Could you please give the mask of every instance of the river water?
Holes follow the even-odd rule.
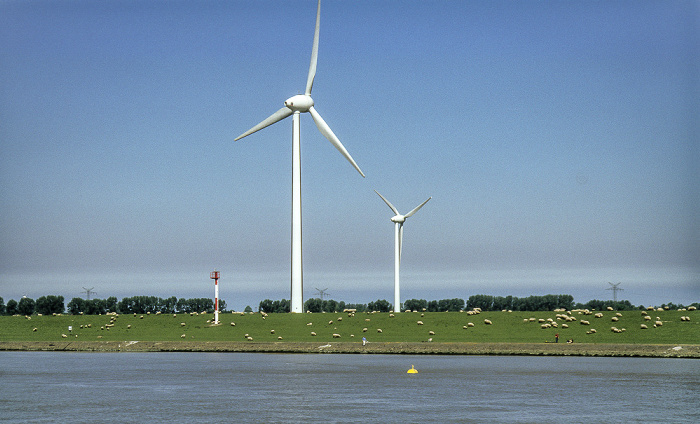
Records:
[[[637,422],[700,423],[700,361],[687,359],[491,356],[430,356],[384,355],[201,353],[98,353],[0,352],[0,422],[170,422],[285,423],[289,422],[482,423],[633,423]],[[417,375],[405,372],[414,365]]]

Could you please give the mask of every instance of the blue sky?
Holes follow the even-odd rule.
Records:
[[[539,1],[326,1],[322,4],[318,68],[313,93],[316,107],[368,177],[362,178],[317,130],[309,115],[301,116],[305,300],[326,287],[331,297],[353,303],[393,298],[393,214],[373,191],[378,190],[404,214],[431,195],[433,199],[405,224],[401,298],[441,299],[482,294],[526,296],[553,293],[573,294],[576,301],[613,298],[607,282],[621,283],[619,297],[640,305],[700,301],[699,125],[700,107],[700,4],[694,1],[543,2]],[[281,107],[284,100],[304,90],[310,57],[316,5],[314,1],[225,2],[147,1],[4,1],[0,5],[0,294],[5,299],[52,294],[83,298],[82,287],[94,287],[98,297],[144,295],[191,297],[213,296],[210,270],[221,270],[221,297],[233,308],[289,296],[291,173],[291,120],[285,120],[235,143],[232,139]]]

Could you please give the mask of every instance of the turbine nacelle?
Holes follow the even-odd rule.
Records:
[[[310,108],[314,106],[314,102],[312,98],[308,95],[299,94],[288,99],[283,103],[286,107],[295,112],[308,112]]]
[[[397,215],[391,218],[391,222],[403,224],[405,221],[406,217],[403,215]]]

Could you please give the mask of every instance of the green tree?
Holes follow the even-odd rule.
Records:
[[[404,302],[404,309],[414,311],[418,311],[427,310],[428,303],[427,300],[423,299],[409,299]]]
[[[253,312],[253,309],[248,305],[247,305],[244,310],[245,313],[248,313]]]
[[[67,308],[69,313],[73,315],[77,315],[81,313],[85,313],[86,311],[86,305],[85,307],[86,302],[84,299],[80,298],[72,298],[70,302],[68,303]]]
[[[19,313],[18,310],[18,303],[15,299],[11,299],[7,302],[6,307],[6,311],[4,312],[8,315],[15,315]]]
[[[319,313],[323,311],[322,306],[323,308],[322,300],[319,298],[311,298],[306,301],[304,306],[304,310],[307,311],[314,313]]]
[[[61,314],[65,311],[64,300],[63,296],[48,295],[50,296],[42,296],[36,300],[36,313],[41,314],[48,315],[56,313],[57,314]]]
[[[23,297],[19,302],[17,308],[19,314],[28,316],[33,314],[35,310],[36,302],[32,299],[27,297]]]
[[[386,300],[383,299],[368,303],[367,307],[369,311],[388,312],[392,310],[391,306],[393,306]]]
[[[6,311],[6,307],[4,301],[4,300],[1,296],[0,298],[0,315],[5,315]]]

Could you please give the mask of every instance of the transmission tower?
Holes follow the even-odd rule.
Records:
[[[623,291],[624,289],[618,287],[621,283],[614,284],[609,282],[607,283],[612,287],[610,287],[605,290],[612,290],[613,292],[614,301],[616,304],[617,300],[617,291]]]
[[[97,293],[93,290],[94,288],[94,287],[87,289],[89,288],[81,287],[85,290],[81,293],[86,293],[87,295],[87,300],[91,300],[90,299],[91,294],[95,294]]]
[[[329,289],[328,288],[322,289],[315,288],[317,289],[318,295],[323,301],[324,297],[328,296],[330,295],[325,292]]]

